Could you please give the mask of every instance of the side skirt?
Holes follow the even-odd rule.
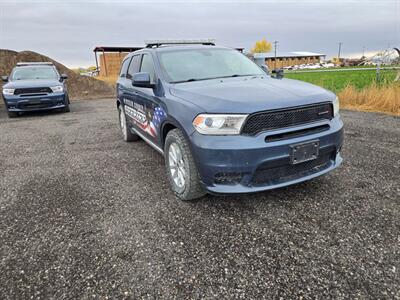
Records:
[[[161,154],[164,155],[164,153],[163,149],[162,149],[153,142],[146,137],[137,130],[134,128],[129,129],[135,133],[133,134],[137,134],[140,137],[147,143],[157,151]]]

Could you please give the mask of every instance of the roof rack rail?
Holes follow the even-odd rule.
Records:
[[[18,61],[17,66],[22,66],[37,65],[55,65],[51,62],[19,62]]]
[[[145,41],[146,47],[147,48],[159,47],[165,45],[208,45],[215,46],[215,39],[191,39],[187,40],[149,40]]]

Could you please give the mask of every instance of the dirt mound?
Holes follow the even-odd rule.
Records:
[[[79,75],[58,62],[46,56],[30,51],[23,51],[19,52],[8,50],[0,49],[0,75],[9,75],[13,67],[19,62],[53,62],[59,71],[60,73],[68,75],[67,83],[69,95],[71,100],[84,99],[92,99],[104,97],[109,97],[115,94],[113,87],[105,82],[89,77]],[[1,82],[0,87],[1,89],[2,83]]]

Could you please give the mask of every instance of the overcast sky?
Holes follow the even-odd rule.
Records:
[[[309,51],[326,53],[330,57],[337,54],[338,42],[343,42],[342,53],[346,56],[361,52],[364,45],[368,52],[395,46],[400,47],[400,0],[354,1],[350,0],[276,1],[144,1],[56,0],[38,1],[0,0],[0,48],[18,50],[32,50],[49,56],[71,67],[94,65],[94,57],[92,51],[95,46],[142,46],[145,39],[215,38],[219,45],[250,48],[257,39],[265,38],[270,41],[279,40],[278,51]]]

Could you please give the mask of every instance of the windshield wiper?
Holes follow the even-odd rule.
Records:
[[[227,77],[245,77],[252,76],[256,76],[259,74],[235,74],[228,76],[224,76]]]
[[[173,83],[181,83],[197,81],[210,80],[224,78],[238,77],[255,76],[255,74],[246,74],[240,75],[242,74],[235,74],[226,76],[221,76],[206,78],[201,78],[197,79],[195,78],[191,78],[186,80],[170,82]]]
[[[174,81],[170,83],[180,83],[191,82],[199,80],[200,79],[191,78],[190,79],[178,81]]]

